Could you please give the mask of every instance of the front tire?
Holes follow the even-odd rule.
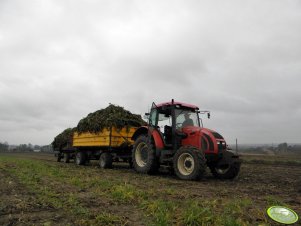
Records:
[[[146,136],[142,135],[137,138],[137,139],[134,144],[132,154],[132,158],[133,168],[137,171],[135,172],[152,174],[157,172],[159,168],[159,163],[157,158],[156,157],[155,149],[150,141]]]
[[[100,157],[99,162],[99,166],[104,169],[108,168],[112,168],[112,164],[113,160],[112,159],[112,155],[109,153],[105,152],[101,154]]]
[[[238,174],[240,170],[241,161],[237,158],[239,157],[228,151],[227,150],[224,154],[223,158],[217,162],[211,163],[210,162],[209,167],[213,176],[219,179],[234,179]]]
[[[240,163],[238,163],[234,162],[234,163],[222,165],[212,164],[213,165],[209,167],[213,176],[219,179],[234,179],[238,174],[240,170]]]
[[[173,158],[173,161],[174,171],[178,178],[182,179],[183,180],[196,180],[200,179],[203,175],[205,171],[206,165],[206,160],[203,151],[200,150],[195,147],[191,146],[184,146],[180,148],[179,148]]]

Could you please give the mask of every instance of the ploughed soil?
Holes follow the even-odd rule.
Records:
[[[108,183],[119,180],[126,185],[130,185],[142,191],[146,191],[152,194],[152,198],[178,203],[187,199],[196,200],[203,200],[215,202],[214,208],[223,208],[218,206],[218,202],[223,202],[247,199],[252,202],[245,211],[250,211],[243,214],[243,221],[248,223],[240,225],[279,225],[270,220],[266,215],[266,207],[277,204],[288,206],[301,216],[301,158],[291,157],[259,156],[242,156],[243,161],[239,175],[233,180],[218,180],[208,171],[200,181],[179,181],[175,176],[165,169],[160,170],[159,174],[153,176],[137,174],[124,163],[114,163],[113,169],[98,169],[96,160],[87,166],[77,166],[73,163],[58,162],[52,153],[0,153],[0,159],[3,157],[11,160],[0,163],[0,225],[8,226],[17,225],[151,225],[160,225],[159,221],[154,221],[151,208],[131,197],[130,191],[119,196],[110,196],[107,186],[102,190],[95,185],[87,186],[81,184],[77,185],[75,180],[56,180],[55,176],[44,176],[38,180],[40,185],[25,183],[21,176],[14,169],[19,170],[17,160],[21,159],[41,162],[46,165],[56,167],[78,175],[79,179],[84,179],[89,176],[90,183],[93,177],[107,179]],[[56,192],[49,195],[49,201],[45,197],[47,186]],[[184,225],[176,219],[169,224],[178,225]],[[60,197],[64,201],[62,206],[55,203],[60,201]],[[85,217],[85,221],[80,221],[80,216]],[[88,221],[94,217],[99,221]],[[46,191],[36,186],[44,186]],[[77,209],[80,205],[85,210]],[[102,212],[107,214],[99,217]],[[300,220],[294,225],[301,224]],[[53,201],[56,197],[59,200]],[[39,173],[35,172],[33,176]],[[75,202],[71,197],[77,200]]]

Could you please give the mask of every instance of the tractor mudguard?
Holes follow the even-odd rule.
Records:
[[[161,135],[158,130],[155,129],[151,127],[143,126],[136,130],[136,131],[133,135],[131,139],[134,140],[136,140],[140,135],[144,135],[147,136],[149,132],[150,132],[154,141],[155,146],[157,150],[160,150],[164,148],[164,144],[163,139]]]
[[[160,150],[164,148],[164,144],[163,139],[161,135],[158,131],[154,129],[154,130],[151,131],[153,139],[154,139],[155,146],[157,150]]]
[[[131,139],[135,141],[140,135],[144,134],[146,137],[148,132],[148,127],[146,126],[142,126],[136,130]]]

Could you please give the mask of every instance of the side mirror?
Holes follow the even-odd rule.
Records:
[[[208,112],[207,115],[208,119],[210,119],[210,112]]]

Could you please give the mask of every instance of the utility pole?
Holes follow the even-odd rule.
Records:
[[[238,146],[237,137],[236,140],[236,154],[238,154]]]

